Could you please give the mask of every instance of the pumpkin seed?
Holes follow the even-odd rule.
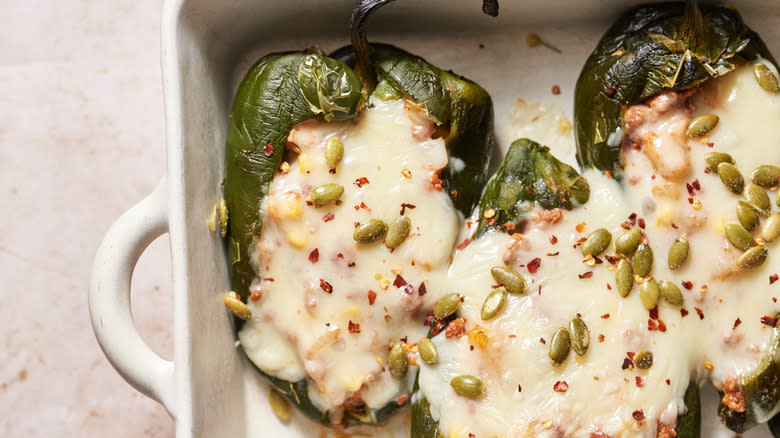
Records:
[[[403,345],[399,343],[394,345],[391,350],[388,357],[388,368],[391,375],[395,380],[400,380],[404,378],[408,371],[408,359],[406,351]]]
[[[737,262],[737,266],[742,269],[750,269],[758,266],[762,264],[766,259],[768,254],[766,249],[762,244],[757,246],[753,247],[748,250],[738,258]]]
[[[221,237],[226,237],[228,229],[229,217],[229,213],[224,198],[220,198],[217,209],[218,214]]]
[[[590,332],[585,322],[579,317],[574,317],[569,324],[569,329],[571,336],[571,347],[577,355],[582,356],[587,352],[589,346],[590,336]]]
[[[737,168],[737,167],[730,163],[724,162],[718,165],[717,171],[723,184],[734,194],[738,194],[742,193],[744,186],[744,178]]]
[[[621,259],[616,270],[616,282],[619,294],[623,297],[627,297],[630,293],[634,285],[633,269],[631,263],[625,259]]]
[[[745,188],[745,197],[748,203],[757,209],[766,212],[771,209],[771,202],[765,189],[753,183],[748,183]]]
[[[450,383],[451,387],[460,395],[468,397],[478,397],[485,391],[485,384],[478,378],[472,375],[461,375],[453,378]]]
[[[458,308],[461,302],[460,294],[456,292],[452,292],[447,294],[442,297],[435,303],[434,308],[434,316],[438,319],[443,319],[453,314]]]
[[[708,168],[713,172],[717,172],[717,168],[719,164],[725,162],[733,164],[736,162],[733,159],[729,154],[721,152],[710,152],[705,155],[705,162]]]
[[[418,342],[418,351],[422,360],[427,364],[435,364],[438,360],[438,353],[436,348],[432,341],[426,337],[422,337]]]
[[[344,187],[335,183],[326,183],[316,187],[310,192],[309,201],[318,206],[327,204],[338,200],[344,191]]]
[[[240,298],[235,292],[231,291],[225,296],[224,301],[227,308],[238,318],[244,320],[251,320],[253,317],[252,312],[244,302],[242,302]]]
[[[632,262],[633,272],[641,277],[649,275],[652,269],[654,258],[653,252],[650,246],[645,244],[640,244],[633,255]]]
[[[704,114],[693,119],[688,126],[686,133],[687,137],[699,137],[706,134],[716,127],[719,121],[719,117],[714,114]]]
[[[657,305],[660,294],[659,286],[655,279],[647,279],[641,284],[640,289],[640,299],[643,305],[647,310],[651,310]]]
[[[353,238],[356,242],[363,243],[368,243],[376,241],[382,238],[385,234],[387,230],[387,225],[382,220],[376,219],[370,219],[370,220],[362,224],[355,229],[353,233]]]
[[[681,291],[675,284],[671,282],[666,280],[661,280],[658,285],[660,294],[662,298],[670,304],[675,305],[682,305],[684,302],[684,298]]]
[[[741,200],[737,202],[736,211],[737,217],[741,225],[747,230],[751,230],[755,229],[758,225],[760,220],[758,215],[756,211],[752,206],[745,202]]]
[[[272,410],[280,420],[285,421],[289,419],[291,414],[291,410],[289,401],[275,388],[271,387],[268,394],[268,398],[269,404]]]
[[[408,217],[402,216],[396,219],[389,225],[385,239],[385,246],[391,249],[395,248],[401,245],[407,238],[411,229],[411,221]]]
[[[754,246],[754,241],[750,232],[740,225],[736,224],[727,224],[725,227],[725,233],[728,240],[737,248],[745,251]]]
[[[523,276],[510,268],[501,266],[496,266],[491,269],[492,276],[495,282],[503,286],[509,293],[518,295],[526,293],[527,289],[527,284]]]
[[[554,334],[551,340],[548,355],[554,366],[560,365],[568,356],[571,348],[570,332],[565,328],[561,326]]]
[[[668,255],[668,266],[670,270],[678,269],[687,260],[689,249],[689,242],[685,236],[680,236],[671,246]]]
[[[639,369],[646,370],[650,368],[653,364],[653,353],[647,350],[643,350],[636,353],[633,360],[635,366]]]
[[[483,303],[481,310],[481,316],[482,320],[488,320],[492,318],[501,310],[505,303],[508,293],[504,287],[498,287],[489,294]]]
[[[751,177],[753,183],[765,188],[776,188],[780,182],[780,167],[769,165],[762,165],[753,170]]]
[[[774,72],[764,64],[760,62],[754,64],[753,69],[754,76],[760,86],[766,91],[772,94],[776,94],[780,89],[780,82]]]
[[[593,231],[582,244],[581,248],[583,256],[589,256],[587,255],[597,256],[607,249],[611,241],[612,236],[610,232],[603,228],[598,229]]]
[[[344,147],[342,142],[339,138],[335,137],[331,137],[326,140],[325,146],[324,153],[327,166],[332,169],[336,168],[338,164],[342,161],[344,153]]]
[[[636,250],[637,246],[641,243],[642,237],[641,231],[637,227],[633,227],[619,236],[615,241],[615,249],[618,254],[622,254],[627,256],[632,254]]]
[[[771,242],[780,236],[780,212],[774,212],[766,221],[762,229],[761,234],[762,239],[767,242]]]

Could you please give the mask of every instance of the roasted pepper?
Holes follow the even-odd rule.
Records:
[[[421,58],[389,45],[369,45],[365,39],[364,22],[370,12],[388,1],[362,1],[353,15],[353,44],[325,57],[319,50],[270,54],[259,60],[244,77],[234,98],[227,137],[224,197],[230,217],[227,239],[227,253],[232,289],[246,302],[250,284],[258,276],[250,259],[262,231],[261,206],[280,163],[288,134],[295,125],[310,119],[319,118],[329,122],[349,119],[358,115],[370,98],[386,99],[401,98],[420,107],[440,129],[449,155],[449,167],[439,175],[442,189],[447,191],[458,209],[465,213],[470,212],[477,200],[487,176],[488,161],[494,146],[492,101],[484,89],[469,80],[433,66]],[[335,419],[315,406],[308,397],[308,379],[292,382],[273,377],[257,368],[268,380],[309,418],[328,426],[344,426],[381,423],[405,403],[392,402],[379,409],[369,410],[363,405],[344,409],[343,415]]]
[[[698,8],[689,2],[687,7],[684,3],[663,3],[640,6],[627,12],[608,30],[586,62],[576,83],[574,122],[579,164],[583,167],[593,167],[620,177],[622,170],[619,154],[625,131],[624,115],[628,107],[665,91],[691,89],[711,79],[724,75],[749,62],[763,58],[777,65],[761,38],[745,24],[736,10],[717,6],[702,6]]]

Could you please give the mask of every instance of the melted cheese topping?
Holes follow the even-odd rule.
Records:
[[[248,301],[254,316],[239,332],[239,339],[249,358],[267,374],[292,381],[310,378],[309,396],[323,411],[340,405],[353,396],[371,408],[378,408],[410,392],[415,370],[409,372],[403,382],[395,382],[386,369],[389,347],[405,338],[412,344],[428,331],[422,323],[425,313],[440,294],[428,287],[430,294],[422,294],[420,286],[433,271],[446,270],[459,228],[459,217],[448,196],[436,185],[436,172],[448,163],[443,139],[432,139],[433,125],[416,110],[400,101],[375,102],[357,120],[329,124],[315,119],[296,126],[288,138],[300,152],[286,174],[276,175],[263,206],[264,224],[254,259],[261,277],[251,287],[258,299]],[[359,244],[352,239],[356,223],[378,218],[389,224],[403,213],[413,223],[410,235],[401,246],[391,251],[381,243]],[[317,207],[305,203],[313,187],[332,182],[345,187],[339,202]],[[338,137],[344,145],[344,158],[333,173],[325,163],[324,144],[329,137]]]
[[[763,265],[747,271],[739,271],[734,263],[742,252],[729,244],[724,235],[724,224],[737,223],[735,204],[741,197],[728,192],[715,173],[705,173],[704,154],[713,151],[729,152],[748,182],[751,171],[760,164],[780,165],[780,97],[762,91],[747,67],[709,83],[686,104],[682,95],[664,95],[633,109],[623,157],[625,173],[622,185],[594,171],[584,173],[591,186],[591,197],[586,206],[564,214],[559,220],[532,214],[522,237],[493,232],[486,234],[455,256],[447,281],[466,297],[459,312],[472,336],[433,338],[439,354],[438,364],[421,366],[419,383],[444,436],[513,437],[655,436],[663,425],[674,426],[678,415],[685,412],[683,396],[690,381],[710,380],[720,390],[728,380],[754,368],[765,353],[772,329],[760,320],[780,310],[775,298],[780,284],[770,285],[770,275],[780,272],[780,255],[777,241],[766,244],[770,254]],[[657,316],[643,307],[637,283],[628,297],[621,298],[615,285],[615,267],[603,254],[597,262],[584,260],[578,243],[594,230],[603,227],[611,232],[613,244],[633,213],[654,252],[653,279],[672,281],[683,293],[685,303],[678,307],[660,299]],[[510,296],[500,314],[487,322],[480,319],[480,307],[494,284],[490,267],[506,265],[525,276],[530,291],[524,296]],[[561,366],[553,366],[547,355],[552,334],[579,314],[590,329],[590,347],[582,358],[572,352]],[[684,133],[691,118],[709,112],[720,116],[720,125],[705,139],[688,139]],[[486,385],[485,393],[476,399],[459,396],[449,385],[453,377],[464,374],[478,376]],[[667,255],[672,242],[686,234],[690,245],[688,261],[674,272],[667,267]],[[652,351],[655,360],[651,368],[643,371],[630,365],[631,355],[642,350]],[[535,258],[541,262],[536,271],[528,265]],[[604,254],[615,256],[613,245]]]

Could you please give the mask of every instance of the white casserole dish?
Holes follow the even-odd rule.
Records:
[[[126,212],[109,231],[96,256],[90,288],[90,310],[96,335],[109,360],[131,385],[161,403],[176,420],[176,437],[311,436],[313,426],[299,418],[283,426],[265,405],[266,386],[236,347],[230,316],[223,310],[222,295],[229,286],[222,242],[204,224],[220,193],[226,126],[233,92],[248,66],[265,53],[302,48],[317,44],[327,52],[348,43],[348,21],[354,0],[268,2],[261,0],[167,0],[163,8],[162,59],[166,110],[168,173],[151,195]],[[635,1],[502,1],[499,18],[493,19],[480,13],[480,0],[435,0],[421,1],[400,0],[379,11],[369,22],[369,39],[394,44],[419,55],[442,68],[451,69],[480,83],[494,98],[498,139],[504,149],[512,139],[500,137],[515,99],[555,102],[571,116],[573,88],[582,64],[608,26]],[[129,287],[135,262],[148,244],[166,231],[170,234],[174,297],[174,361],[163,360],[145,345],[134,326],[130,309]],[[780,54],[780,3],[753,0],[735,2],[746,23],[759,33],[776,55]],[[526,48],[525,34],[535,32],[564,51],[560,55],[543,47]],[[716,401],[711,390],[704,401],[705,422],[713,417]],[[764,426],[742,436],[769,436]],[[556,96],[549,90],[558,84],[563,92]],[[717,433],[705,425],[702,437]]]

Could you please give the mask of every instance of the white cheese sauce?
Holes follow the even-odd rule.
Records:
[[[422,365],[418,382],[444,437],[480,437],[653,437],[676,424],[677,416],[685,412],[683,396],[692,378],[696,383],[710,381],[720,390],[728,380],[752,370],[765,353],[772,329],[761,318],[779,312],[780,282],[771,285],[771,276],[780,272],[780,249],[777,242],[766,243],[770,255],[761,266],[742,272],[735,265],[741,251],[731,245],[724,236],[724,224],[737,223],[735,204],[742,197],[729,192],[715,173],[706,173],[704,155],[712,151],[729,152],[748,183],[752,170],[760,164],[780,165],[780,97],[766,93],[757,84],[749,66],[709,82],[686,102],[684,95],[664,95],[635,108],[623,154],[625,172],[622,184],[596,171],[585,172],[592,194],[586,206],[547,220],[533,214],[521,236],[490,231],[456,254],[445,282],[465,297],[459,310],[469,334],[449,337],[442,334],[433,338],[440,358],[436,365]],[[635,226],[641,225],[655,256],[651,277],[675,283],[685,296],[680,307],[660,299],[657,315],[643,308],[637,283],[628,298],[619,297],[615,281],[615,266],[602,254],[599,264],[585,260],[578,243],[598,227],[612,232],[612,244],[604,254],[615,256],[614,243],[634,213]],[[530,291],[522,296],[510,295],[499,315],[488,321],[481,320],[480,307],[494,285],[490,267],[508,265],[526,277]],[[553,366],[548,356],[551,337],[559,327],[565,327],[578,314],[590,329],[590,347],[583,357],[572,352],[560,366]],[[478,376],[487,388],[479,398],[460,397],[449,385],[453,377],[464,374]],[[684,133],[691,118],[711,112],[720,116],[720,124],[704,138],[690,139]],[[670,244],[685,234],[690,244],[689,258],[681,268],[671,271],[666,264]],[[632,366],[631,356],[642,350],[653,352],[653,365],[644,371]],[[774,212],[776,192],[770,191]]]

